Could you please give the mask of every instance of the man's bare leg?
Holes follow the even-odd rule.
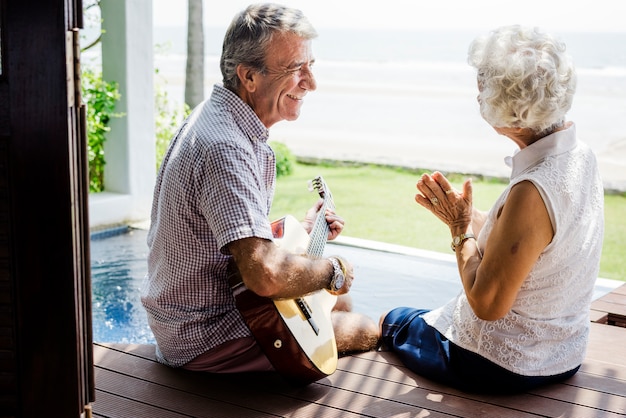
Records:
[[[333,311],[331,315],[338,352],[342,354],[353,352],[371,351],[378,347],[380,339],[380,333],[378,324],[372,319],[365,315],[353,312],[337,311]]]

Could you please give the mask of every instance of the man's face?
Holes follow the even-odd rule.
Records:
[[[275,35],[268,48],[266,59],[266,73],[249,72],[242,82],[241,96],[244,101],[249,104],[267,128],[282,120],[296,120],[299,116],[304,97],[308,91],[316,90],[316,82],[311,70],[314,60],[311,49],[311,41],[302,38],[292,33]]]

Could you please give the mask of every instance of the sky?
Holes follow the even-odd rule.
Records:
[[[626,32],[626,0],[527,0],[516,2],[507,2],[500,0],[442,0],[426,2],[415,0],[283,0],[277,2],[301,9],[318,30],[327,27],[385,29],[389,28],[426,30],[479,29],[490,30],[502,25],[519,24],[538,26],[549,31],[591,31]],[[203,0],[205,26],[226,27],[236,13],[256,0]],[[153,0],[153,12],[154,26],[185,26],[187,19],[187,1]]]

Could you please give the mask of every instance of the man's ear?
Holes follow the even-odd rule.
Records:
[[[257,71],[251,67],[243,64],[237,64],[236,72],[240,82],[242,88],[251,93],[256,90],[256,78],[258,75]]]

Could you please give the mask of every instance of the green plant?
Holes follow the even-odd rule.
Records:
[[[100,192],[104,190],[104,170],[105,164],[104,145],[106,138],[106,133],[110,131],[109,123],[111,118],[123,116],[123,114],[114,112],[116,103],[120,97],[117,83],[104,81],[101,73],[84,66],[81,77],[83,99],[86,104],[87,116],[88,157],[89,167],[89,192]]]
[[[293,154],[285,144],[280,142],[274,141],[270,141],[269,145],[270,145],[273,150],[275,154],[276,160],[276,174],[277,178],[290,175],[293,171],[296,160],[295,156]]]

